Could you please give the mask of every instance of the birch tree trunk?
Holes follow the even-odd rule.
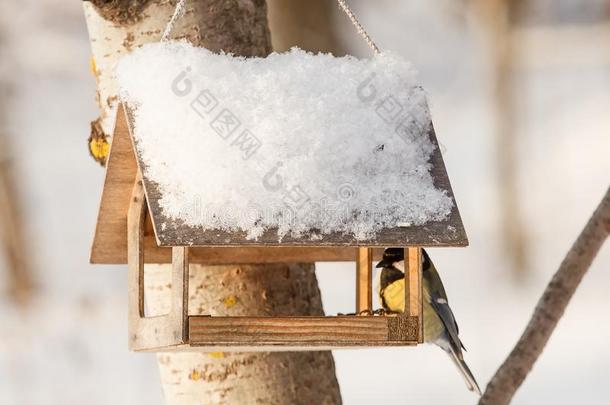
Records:
[[[158,354],[158,360],[166,403],[173,404],[340,404],[341,400],[331,352],[303,352],[299,353],[196,353]],[[230,315],[321,315],[323,311],[313,264],[280,264],[276,265],[191,266],[189,304],[190,314]],[[158,41],[173,10],[176,1],[160,0],[137,1],[133,0],[99,1],[84,2],[91,41],[103,130],[109,135],[112,128],[117,99],[117,85],[112,71],[118,58],[141,44]],[[265,0],[192,0],[187,2],[186,13],[174,26],[173,37],[186,38],[193,43],[215,51],[222,50],[245,56],[265,56],[271,49]],[[169,309],[170,273],[168,265],[151,265],[146,268],[145,285],[149,315],[162,314]]]

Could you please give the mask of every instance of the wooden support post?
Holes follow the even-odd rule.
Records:
[[[405,288],[405,308],[404,315],[409,316],[418,317],[418,339],[419,343],[423,343],[423,308],[422,304],[423,294],[422,271],[422,255],[421,248],[413,247],[405,248],[405,276],[408,281],[408,288]]]
[[[172,307],[170,315],[173,317],[173,321],[181,326],[181,335],[176,337],[183,342],[188,342],[188,300],[189,278],[189,248],[185,247],[172,247]]]
[[[172,247],[172,305],[169,313],[161,316],[145,317],[144,304],[144,226],[147,209],[142,181],[138,178],[134,186],[128,216],[128,288],[129,348],[136,351],[168,348],[188,342],[188,248],[182,247]]]
[[[359,247],[358,250],[356,263],[357,265],[356,290],[356,312],[358,313],[366,310],[371,311],[372,309],[372,260],[373,250],[370,248]]]
[[[136,326],[137,322],[136,320],[144,317],[144,304],[143,283],[139,281],[144,279],[144,266],[143,231],[145,216],[145,208],[143,187],[141,181],[136,181],[133,191],[128,214],[128,300],[128,310],[130,333],[130,342],[132,333],[137,333],[131,328]]]

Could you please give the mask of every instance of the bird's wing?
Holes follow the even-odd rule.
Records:
[[[446,324],[452,325],[455,330],[456,337],[460,333],[460,329],[457,324],[453,315],[453,312],[449,306],[449,300],[445,291],[445,287],[435,266],[430,261],[430,266],[423,272],[423,276],[426,280],[432,291],[430,295],[430,301],[432,302],[432,306],[436,309],[448,329],[450,327]]]
[[[429,286],[435,286],[430,294],[430,298],[431,304],[439,316],[446,328],[453,344],[458,348],[465,348],[458,336],[459,334],[459,328],[452,311],[448,303],[448,299],[441,279],[434,265],[432,264],[423,275],[427,279]]]
[[[427,280],[430,286],[438,293],[440,298],[449,301],[441,279],[439,274],[434,265],[430,260],[428,267],[424,269],[423,273],[423,277]]]
[[[442,298],[436,297],[432,297],[431,304],[434,309],[443,323],[453,343],[456,347],[465,349],[465,348],[458,336],[459,331],[458,326],[452,311],[447,302],[447,301]]]

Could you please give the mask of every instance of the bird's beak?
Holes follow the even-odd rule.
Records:
[[[393,263],[386,259],[382,259],[376,266],[376,268],[380,268],[391,267]]]

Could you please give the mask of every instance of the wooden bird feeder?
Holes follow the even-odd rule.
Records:
[[[266,232],[257,240],[246,239],[245,233],[202,229],[165,217],[160,207],[160,193],[155,183],[151,180],[134,144],[132,114],[130,108],[121,106],[118,112],[91,255],[91,262],[99,264],[129,264],[129,347],[136,351],[200,350],[204,351],[311,350],[381,346],[407,346],[423,343],[421,247],[450,246],[466,246],[468,242],[455,200],[451,214],[443,222],[429,222],[424,225],[390,228],[378,232],[374,241],[363,244],[347,234],[326,234],[314,241],[306,237],[286,237],[279,241],[272,231]],[[372,262],[379,259],[384,247],[404,247],[407,284],[405,291],[405,312],[399,315],[361,316],[220,317],[212,316],[189,316],[188,311],[189,263],[216,265],[240,263],[312,262],[321,261],[356,261],[356,313],[372,309]],[[157,317],[144,317],[144,302],[143,271],[144,263],[172,263],[172,307],[169,314]],[[430,161],[434,186],[443,190],[453,199],[453,194],[433,128],[429,132],[430,141],[436,146]]]

